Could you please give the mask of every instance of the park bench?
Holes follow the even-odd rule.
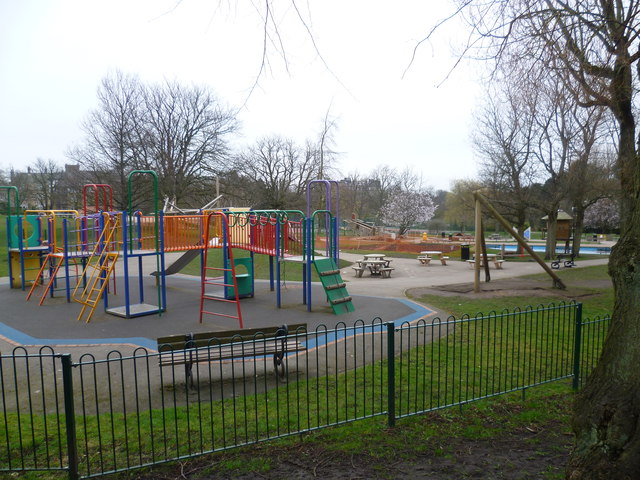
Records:
[[[431,257],[424,255],[422,255],[417,257],[421,264],[427,265],[431,261]]]
[[[440,259],[442,265],[447,265],[447,260],[451,257],[447,256],[441,256]]]
[[[298,324],[235,330],[200,333],[191,333],[161,337],[157,339],[160,367],[185,365],[185,383],[193,386],[192,366],[196,363],[207,363],[224,360],[267,356],[273,355],[274,369],[277,377],[283,378],[287,373],[286,356],[292,352],[306,351],[306,347],[295,334],[307,332],[307,324]]]
[[[575,254],[567,255],[559,254],[551,263],[551,269],[560,269],[560,263],[563,263],[564,267],[569,268],[575,266],[574,258],[575,260]]]

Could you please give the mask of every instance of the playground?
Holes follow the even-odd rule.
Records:
[[[155,349],[157,337],[193,333],[216,332],[304,323],[308,329],[376,318],[401,323],[443,314],[407,299],[407,293],[417,299],[420,291],[470,293],[472,274],[463,262],[451,262],[439,269],[407,258],[394,258],[393,278],[355,278],[350,268],[339,268],[340,260],[357,261],[359,255],[340,252],[338,183],[319,179],[308,183],[307,212],[227,208],[213,209],[211,203],[198,211],[187,211],[159,209],[156,175],[151,171],[133,171],[129,176],[128,211],[114,211],[110,185],[84,185],[82,210],[20,210],[19,194],[15,187],[0,187],[6,192],[9,277],[0,289],[0,299],[5,308],[0,325],[0,335],[12,345],[101,345],[126,344]],[[497,281],[541,271],[536,263],[510,263],[508,268],[492,271],[493,282],[482,287],[486,295],[497,290]],[[135,210],[133,202],[137,179],[152,180],[154,191],[151,214]],[[352,239],[343,243],[345,248],[383,249],[390,242]],[[268,257],[269,280],[255,279],[255,256]],[[311,191],[320,187],[325,208],[311,211]],[[295,263],[301,273],[297,280],[284,279],[284,270]],[[421,251],[423,245],[400,245],[396,240],[388,250]],[[199,262],[199,275],[184,275],[180,273],[187,265]],[[459,242],[445,242],[437,247],[443,252],[453,251]],[[510,285],[503,292],[519,290]]]
[[[351,296],[339,265],[339,194],[336,182],[310,181],[307,213],[292,211],[233,209],[204,209],[188,214],[167,213],[159,208],[156,177],[153,171],[134,171],[129,176],[128,211],[114,211],[111,186],[90,184],[83,188],[83,210],[20,210],[19,193],[15,187],[0,187],[7,192],[7,234],[9,277],[0,290],[0,300],[5,308],[0,326],[0,336],[12,345],[102,345],[127,344],[154,349],[156,337],[192,333],[225,331],[305,322],[309,328],[378,317],[399,322],[411,321],[433,314],[431,310],[402,298],[385,298],[364,294]],[[135,210],[132,201],[139,177],[150,178],[154,184],[153,208],[151,214]],[[254,273],[255,255],[266,255],[269,266],[269,280],[256,280]],[[310,211],[310,192],[315,187],[323,188],[325,209]],[[290,262],[301,266],[300,279],[284,280],[283,272]],[[180,274],[183,268],[199,259],[200,276]],[[312,271],[319,281],[312,282]]]

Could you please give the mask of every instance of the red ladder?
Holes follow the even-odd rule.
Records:
[[[201,277],[200,323],[202,323],[204,314],[237,319],[242,330],[243,323],[238,291],[230,232],[228,227],[227,218],[223,213],[216,212],[208,215],[205,220],[204,262]],[[213,244],[223,248],[223,255],[228,254],[227,263],[228,267],[224,267],[224,257],[222,267],[208,265],[208,255],[209,249]],[[205,300],[229,303],[236,304],[236,315],[208,310],[205,309]],[[234,292],[233,299],[226,298],[226,291],[232,287]],[[221,289],[221,294],[210,291],[211,287]],[[218,237],[216,242],[210,237],[210,233]]]

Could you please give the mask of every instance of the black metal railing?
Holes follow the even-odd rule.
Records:
[[[240,338],[230,347],[243,353],[235,359],[213,360],[222,358],[223,345],[213,339],[206,347],[159,353],[140,348],[113,350],[100,358],[86,352],[73,362],[70,355],[56,353],[49,346],[32,351],[20,346],[9,355],[0,356],[1,415],[0,422],[0,471],[69,471],[69,478],[88,478],[191,457],[376,416],[386,416],[391,426],[399,418],[512,392],[573,376],[576,388],[596,363],[609,318],[583,322],[580,304],[571,303],[443,320],[436,318],[398,326],[377,319],[348,326],[342,322],[332,329],[322,327],[289,335],[305,345],[306,350],[288,354],[284,380],[274,373],[273,355],[251,353],[265,350],[268,339],[258,333],[250,340]],[[185,358],[201,360],[191,366],[193,386],[186,375]]]

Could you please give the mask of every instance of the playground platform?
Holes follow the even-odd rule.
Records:
[[[157,337],[179,334],[233,330],[239,329],[237,319],[214,316],[205,316],[203,322],[199,322],[200,277],[177,274],[167,277],[167,310],[160,315],[150,315],[131,318],[123,318],[106,313],[100,306],[89,323],[76,320],[82,306],[74,302],[68,303],[63,293],[46,300],[40,307],[36,298],[26,301],[26,291],[8,288],[8,279],[2,279],[0,286],[0,339],[5,346],[2,350],[20,345],[32,346],[49,345],[57,351],[63,351],[66,347],[84,345],[127,345],[155,349]],[[302,302],[302,283],[287,281],[282,288],[282,308],[276,308],[275,292],[270,291],[269,282],[257,280],[254,298],[241,299],[241,304],[245,328],[275,326],[284,324],[307,323],[310,332],[320,325],[332,328],[340,322],[350,325],[360,319],[368,323],[376,317],[398,324],[431,315],[435,312],[414,302],[400,298],[386,298],[363,295],[353,295],[355,311],[338,316],[334,315],[319,284],[314,284],[312,292],[313,304],[311,313]],[[145,286],[145,302],[154,303],[157,293],[152,276],[143,279]],[[109,296],[111,306],[122,300],[122,279],[118,277],[118,294]],[[219,304],[220,312],[234,307],[229,304]]]

